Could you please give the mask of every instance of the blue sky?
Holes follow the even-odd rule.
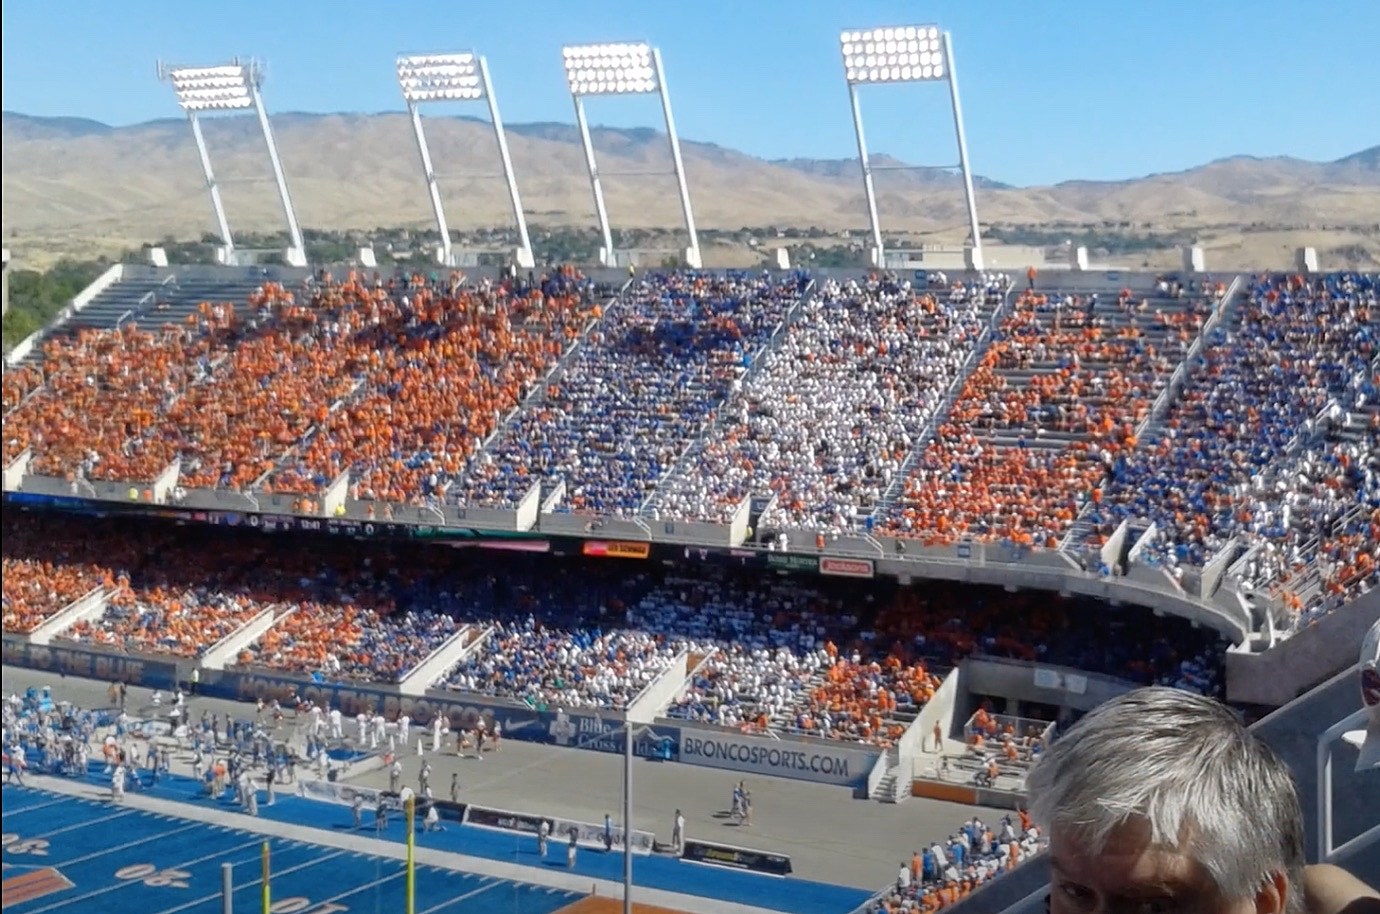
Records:
[[[683,138],[715,142],[764,157],[851,158],[856,152],[838,48],[840,29],[936,22],[952,31],[973,168],[982,175],[1017,184],[1043,184],[1073,178],[1114,179],[1177,170],[1236,153],[1328,160],[1380,143],[1380,0],[1207,0],[1064,0],[1047,4],[1018,0],[852,0],[726,0],[617,2],[532,0],[365,3],[352,0],[238,0],[234,3],[67,0],[5,0],[0,31],[3,108],[28,114],[83,116],[119,125],[178,115],[169,89],[155,80],[155,59],[204,66],[237,54],[258,56],[269,65],[264,99],[272,112],[386,111],[403,108],[392,69],[396,52],[475,49],[487,56],[505,121],[572,121],[560,63],[561,44],[647,39],[661,47],[678,124]],[[946,92],[938,85],[873,87],[862,93],[869,147],[917,164],[948,165],[957,162]],[[650,97],[591,100],[591,121],[614,126],[660,126],[659,108]],[[482,106],[461,105],[455,113],[482,114]]]

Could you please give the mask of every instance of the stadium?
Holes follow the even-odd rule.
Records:
[[[1201,247],[1184,249],[1182,270],[1150,273],[1091,264],[1084,248],[1056,264],[983,242],[950,34],[927,25],[844,31],[840,39],[870,223],[869,270],[795,268],[783,249],[757,270],[705,265],[660,51],[646,42],[573,46],[563,52],[601,244],[597,263],[538,264],[486,59],[473,52],[399,56],[396,65],[441,243],[428,264],[384,268],[367,247],[348,262],[310,264],[253,61],[159,69],[191,124],[219,234],[216,265],[176,264],[155,247],[144,264],[114,263],[48,325],[7,352],[3,385],[4,908],[19,914],[77,911],[92,903],[139,911],[778,912],[1043,911],[1050,878],[1045,834],[1029,815],[1026,776],[1087,714],[1145,685],[1219,699],[1290,766],[1303,804],[1305,855],[1380,885],[1380,776],[1357,767],[1344,734],[1362,725],[1356,651],[1380,614],[1380,274],[1328,271],[1306,247],[1290,272],[1209,271]],[[873,83],[941,83],[950,97],[969,240],[951,249],[900,250],[881,229],[858,96]],[[670,260],[616,247],[583,104],[588,97],[655,95],[663,112],[685,233]],[[437,101],[487,103],[517,230],[500,263],[452,244],[420,109]],[[199,118],[226,111],[258,115],[290,244],[271,256],[236,246]]]

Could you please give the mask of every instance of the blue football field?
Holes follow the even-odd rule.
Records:
[[[226,825],[214,825],[36,789],[6,785],[3,789],[3,890],[5,914],[73,913],[94,910],[143,914],[220,914],[222,863],[233,864],[234,912],[262,912],[261,852],[265,839],[270,843],[272,914],[332,914],[336,912],[402,912],[405,907],[405,873],[402,861],[298,840],[270,837]],[[635,860],[636,884],[798,914],[848,914],[869,897],[856,889],[696,865],[673,859],[640,857]],[[416,877],[417,914],[451,912],[555,914],[580,901],[584,895],[500,878],[419,865]],[[444,832],[418,834],[417,845],[526,866],[565,869],[564,848],[556,848],[545,861],[539,857],[534,838],[448,823]],[[350,809],[281,794],[274,806],[265,806],[261,790],[260,818],[338,833],[355,833]],[[143,791],[148,795],[231,812],[233,804],[202,797],[190,779],[173,777]],[[622,855],[580,850],[575,873],[615,881],[621,878]],[[387,831],[376,837],[369,814],[363,836],[404,843],[406,827],[400,816],[392,816]],[[87,783],[106,780],[95,766]]]
[[[271,838],[229,827],[210,825],[114,806],[108,803],[7,786],[3,791],[4,911],[16,914],[93,911],[151,914],[221,914],[222,863],[233,864],[235,912],[262,911],[261,848],[266,839],[270,846],[272,908],[273,914],[331,914],[335,912],[398,912],[405,908],[405,874],[403,862],[292,840]],[[416,877],[417,914],[463,911],[553,914],[581,897],[558,890],[418,865]]]

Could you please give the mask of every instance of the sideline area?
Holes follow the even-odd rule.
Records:
[[[91,839],[75,856],[97,855],[141,837],[116,824],[103,825],[103,816],[125,820],[136,811],[166,818],[128,819],[153,840],[160,840],[159,829],[194,830],[168,847],[176,853],[202,841],[197,824],[314,845],[324,858],[334,849],[381,859],[402,859],[405,853],[405,825],[396,814],[382,833],[375,832],[372,814],[362,829],[356,829],[351,808],[296,795],[294,785],[280,783],[276,803],[259,802],[257,818],[244,814],[228,793],[219,800],[209,798],[189,774],[191,752],[174,752],[172,770],[155,783],[128,792],[123,811],[111,807],[108,772],[94,761],[85,777],[27,776],[27,788],[6,787],[6,835],[22,833],[10,822],[11,795],[21,790],[53,792],[53,813],[92,820],[64,832],[78,831]],[[694,863],[674,857],[652,854],[633,858],[639,901],[685,914],[784,912],[788,914],[847,914],[859,908],[883,883],[851,887],[792,875],[783,877]],[[580,848],[574,868],[567,869],[563,847],[552,847],[542,860],[534,836],[446,821],[442,831],[418,833],[418,863],[489,878],[484,892],[499,897],[523,884],[583,896],[621,897],[622,853]],[[515,743],[507,742],[484,762],[428,753],[425,760],[435,765],[432,781],[445,792],[442,764],[466,765],[468,772],[487,771],[500,781],[506,771],[512,785],[528,783],[526,794],[510,805],[474,788],[463,790],[465,800],[496,808],[513,808],[557,815],[539,795],[557,792],[550,778],[522,763]],[[28,685],[16,680],[22,675],[52,689],[54,697],[88,707],[103,706],[104,684],[5,668],[5,692],[22,694]],[[597,753],[523,745],[549,756],[599,760],[611,774],[613,758]],[[137,866],[152,867],[151,872],[180,867],[190,861],[172,856],[158,860],[121,861],[111,872]],[[154,717],[149,696],[130,691],[129,708],[132,718]],[[778,850],[746,827],[739,846]],[[24,865],[14,848],[26,845],[6,837],[5,864]],[[639,771],[683,771],[687,766],[643,762]],[[43,823],[36,836],[51,831],[45,809],[26,813]],[[876,811],[879,804],[852,800],[844,789],[834,791],[848,803]],[[721,825],[713,840],[731,845],[734,830]],[[232,704],[226,710],[241,718],[254,714],[250,706]],[[49,888],[71,877],[49,874],[36,880]],[[241,863],[235,849],[214,860]],[[616,809],[617,789],[599,805]],[[643,777],[640,788],[647,797],[657,794]],[[299,766],[298,777],[310,781],[314,772]],[[533,777],[549,786],[539,792],[531,789]],[[194,714],[209,702],[193,699]],[[811,830],[824,834],[827,826],[820,821]],[[563,785],[570,794],[580,795],[568,780]],[[378,770],[361,779],[388,777]],[[217,874],[208,893],[220,888]],[[797,866],[799,876],[816,875]],[[669,822],[661,822],[661,831],[669,834]],[[6,877],[23,876],[9,868]],[[415,768],[424,759],[412,757]]]
[[[355,909],[390,911],[401,909],[405,829],[396,815],[383,838],[365,837],[348,826],[323,829],[309,812],[317,803],[286,796],[264,811],[281,814],[256,818],[229,811],[233,805],[195,806],[153,795],[187,790],[189,783],[181,777],[148,791],[128,793],[121,807],[111,804],[93,775],[84,781],[40,776],[27,777],[30,787],[4,786],[5,876],[5,910],[25,914],[78,909],[81,903],[121,890],[132,898],[140,888],[193,890],[201,893],[164,908],[158,892],[122,908],[161,914],[220,911],[220,864],[234,864],[236,898],[253,907],[258,901],[261,845],[266,838],[272,846],[274,904],[314,914]],[[588,877],[585,864],[570,872],[553,859],[546,866],[511,863],[424,846],[418,841],[418,912],[441,911],[463,897],[482,910],[562,914],[585,898],[622,899],[617,881]],[[800,912],[847,911],[854,900],[819,898],[816,885],[698,868],[685,874],[687,883],[697,883],[699,897],[638,886],[643,901],[671,914],[764,914],[768,911]],[[770,909],[704,896],[720,890],[719,876],[739,876],[758,883]],[[12,878],[26,879],[30,873],[42,874],[37,883],[9,884]],[[581,853],[581,865],[607,855]],[[287,904],[287,898],[305,899],[300,908]],[[599,900],[581,910],[599,910]]]
[[[910,858],[913,851],[954,832],[959,823],[975,815],[997,822],[1006,811],[969,807],[919,798],[897,805],[854,799],[849,789],[773,777],[750,777],[754,801],[753,826],[739,829],[726,816],[734,786],[745,776],[737,772],[638,758],[634,768],[633,826],[667,840],[676,808],[685,814],[687,836],[791,855],[797,877],[859,890],[867,898],[894,880],[899,862]],[[620,819],[622,760],[616,755],[507,740],[482,762],[431,753],[424,758],[432,765],[431,781],[440,797],[446,795],[452,774],[458,775],[462,799],[491,807],[599,822],[608,811]],[[5,666],[2,686],[7,694],[45,685],[83,707],[104,706],[107,683]],[[252,706],[220,699],[193,698],[193,710],[252,718]],[[346,779],[370,787],[387,786],[387,772],[377,771]],[[421,758],[406,754],[402,783],[415,786]],[[129,702],[134,715],[149,702],[149,690],[131,688]],[[190,769],[175,758],[173,770],[185,773]],[[711,869],[692,868],[702,878]],[[348,819],[348,808],[336,812]]]

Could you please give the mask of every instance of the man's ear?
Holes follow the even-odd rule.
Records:
[[[1280,870],[1269,876],[1258,892],[1255,899],[1255,914],[1287,914],[1290,892],[1302,892],[1304,887],[1291,885],[1286,874]]]

